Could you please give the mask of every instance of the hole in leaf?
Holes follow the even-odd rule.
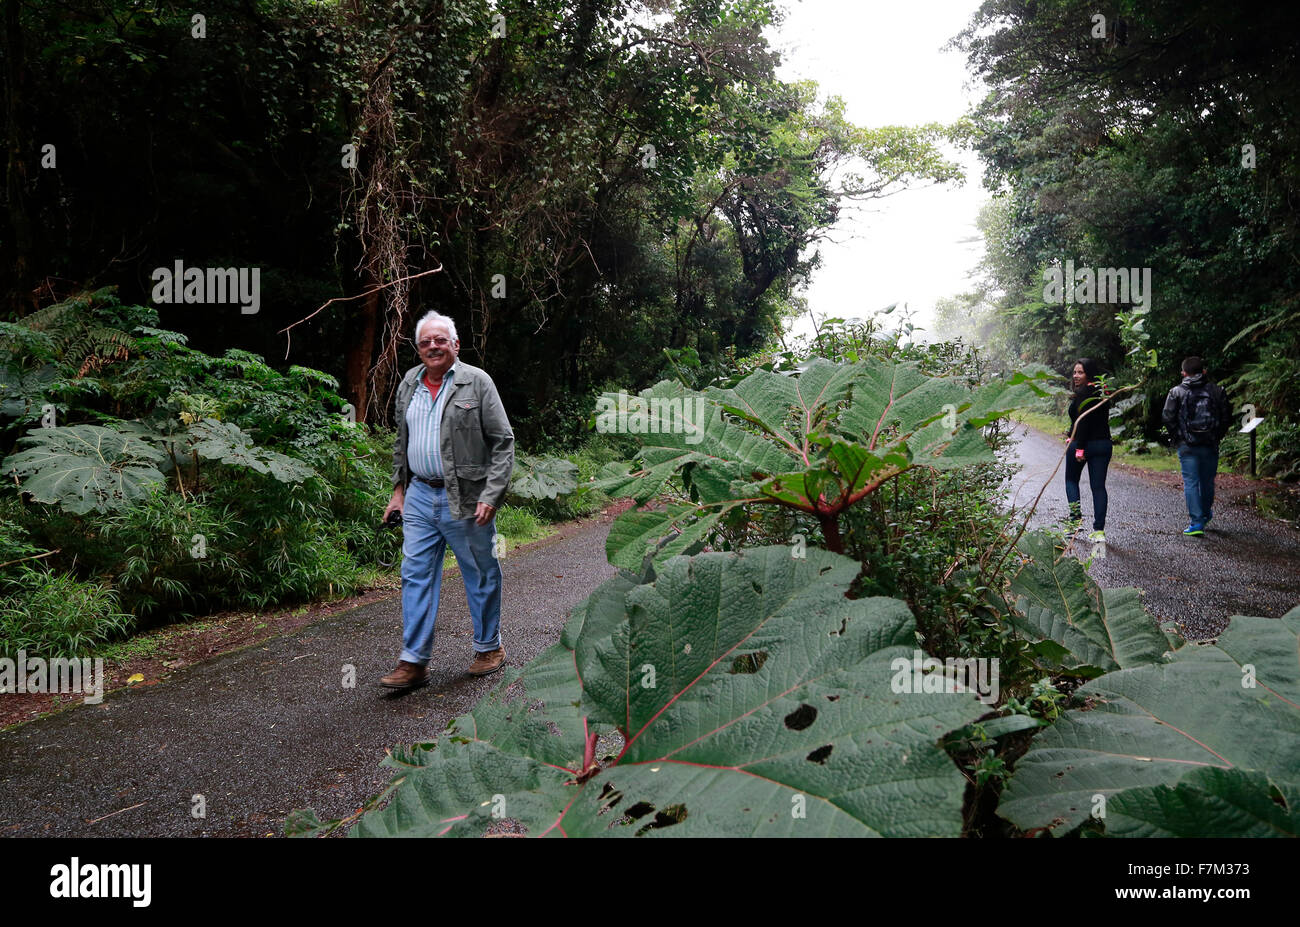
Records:
[[[819,570],[819,575],[823,575],[828,572],[833,568],[829,566],[825,566]]]
[[[824,764],[833,751],[833,745],[828,744],[809,753],[806,758],[808,761],[819,764]]]
[[[636,832],[636,836],[641,836],[648,830],[668,827],[681,822],[687,818],[687,810],[685,805],[678,804],[669,806],[656,814],[653,820],[642,827]]]
[[[817,716],[817,710],[810,705],[801,704],[797,709],[786,716],[784,722],[787,728],[798,731],[803,730],[812,725]]]
[[[655,807],[648,802],[640,801],[629,807],[625,813],[630,817],[634,819],[638,819],[654,811]]]
[[[754,581],[751,584],[756,594],[761,594],[763,590],[761,585],[758,582]]]
[[[840,696],[838,695],[831,694],[826,696],[826,699],[829,701],[834,702],[838,700]]]
[[[731,668],[727,671],[731,674],[753,674],[758,672],[767,660],[769,655],[765,650],[750,654],[742,654],[734,659]]]
[[[624,796],[622,792],[615,789],[611,783],[606,782],[600,794],[599,799],[603,804],[601,814],[616,806]]]

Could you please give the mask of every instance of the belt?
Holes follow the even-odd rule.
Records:
[[[429,479],[413,474],[412,475],[413,479],[417,480],[434,488],[440,489],[445,487],[445,481],[442,479]]]

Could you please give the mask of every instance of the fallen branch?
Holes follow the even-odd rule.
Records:
[[[312,313],[278,332],[287,334],[292,328],[309,320],[333,303],[358,299],[362,298],[387,287],[400,283],[442,271],[444,266],[441,264],[436,268],[416,274],[398,278],[375,287],[362,293],[351,296],[332,298]],[[285,359],[288,359],[292,339],[286,347]]]
[[[43,553],[5,562],[0,564],[0,568],[1,568],[28,560],[40,559],[61,552],[57,549]]]

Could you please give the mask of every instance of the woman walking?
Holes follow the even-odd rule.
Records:
[[[1080,497],[1080,479],[1085,465],[1088,471],[1093,507],[1093,530],[1088,536],[1089,541],[1105,541],[1104,530],[1108,499],[1105,483],[1107,470],[1113,453],[1109,424],[1109,398],[1095,381],[1100,369],[1092,358],[1081,358],[1074,364],[1072,376],[1073,395],[1068,408],[1073,438],[1069,443],[1065,465],[1066,495],[1070,510],[1070,526],[1073,532],[1082,532],[1082,515]]]

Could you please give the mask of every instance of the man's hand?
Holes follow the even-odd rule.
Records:
[[[383,521],[386,522],[393,511],[404,512],[404,488],[400,485],[394,488],[393,493],[383,515]]]
[[[485,525],[491,520],[496,509],[490,505],[480,501],[476,505],[475,523],[480,526]]]

